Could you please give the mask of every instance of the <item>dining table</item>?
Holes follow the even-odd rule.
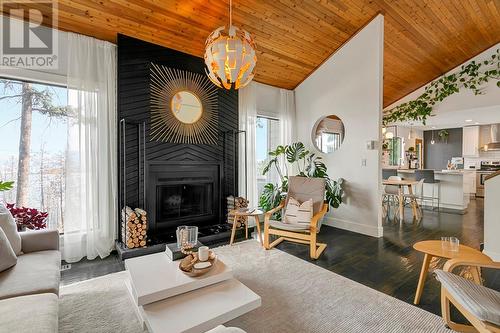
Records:
[[[404,187],[408,188],[408,193],[413,197],[413,186],[419,182],[415,180],[405,179],[400,180],[390,179],[384,179],[382,183],[384,185],[390,185],[398,187],[398,192],[399,214],[400,220],[402,221],[404,217]],[[411,202],[413,216],[415,219],[419,219],[418,212],[418,205],[415,199],[412,199]]]

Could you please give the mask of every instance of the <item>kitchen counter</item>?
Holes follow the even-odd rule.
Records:
[[[463,175],[466,173],[470,172],[474,172],[477,170],[470,170],[460,169],[458,170],[434,170],[435,174],[442,174],[459,175]],[[403,173],[414,174],[416,170],[414,169],[397,169],[398,174],[399,173]]]
[[[432,197],[434,189],[434,196],[437,197],[438,190],[440,192],[440,208],[443,208],[448,211],[462,214],[465,213],[470,202],[470,192],[472,187],[470,183],[471,179],[475,179],[475,175],[474,170],[437,170],[435,173],[435,179],[439,181],[439,185],[437,184],[424,183],[423,187],[424,197]],[[398,169],[397,171],[400,176],[405,179],[415,179],[415,170],[403,169]],[[425,200],[424,205],[431,206],[431,201]],[[435,205],[437,205],[437,199],[435,199]]]

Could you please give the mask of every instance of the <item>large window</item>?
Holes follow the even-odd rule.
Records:
[[[260,197],[265,184],[270,183],[279,183],[279,177],[274,168],[271,169],[266,175],[262,175],[263,168],[269,160],[269,156],[268,153],[279,145],[280,129],[280,125],[279,120],[260,116],[258,116],[256,123],[256,152],[257,174],[257,182],[258,196]]]
[[[45,84],[6,79],[0,79],[0,180],[7,181],[14,181],[15,185],[12,190],[0,193],[0,200],[14,204],[19,207],[35,208],[48,213],[47,228],[57,228],[62,232],[64,228],[63,213],[64,209],[65,175],[67,132],[70,110],[67,106],[67,88]]]

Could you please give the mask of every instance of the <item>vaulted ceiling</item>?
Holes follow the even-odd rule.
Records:
[[[331,0],[233,0],[233,23],[253,33],[258,49],[258,60],[255,81],[293,90],[299,84],[336,50],[374,17],[378,13],[385,14],[384,59],[384,106],[388,105],[500,41],[500,0]],[[203,56],[205,39],[213,29],[228,23],[228,0],[58,0],[58,29],[75,32],[114,42],[120,33],[198,56]],[[38,2],[35,6],[43,12],[48,13],[48,7]],[[11,6],[5,2],[4,11]]]

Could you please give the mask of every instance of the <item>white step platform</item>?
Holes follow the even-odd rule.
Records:
[[[130,284],[127,284],[131,298],[136,305],[136,312],[150,333],[203,333],[261,306],[261,297],[234,278],[231,269],[219,260],[213,270],[205,275],[196,278],[187,276],[178,269],[179,261],[171,261],[165,253],[157,253],[125,260],[125,266],[130,276]]]
[[[257,308],[261,305],[261,298],[256,294],[236,279],[231,279],[226,281],[202,288],[157,302],[146,305],[142,307],[141,312],[146,326],[150,332],[159,333],[203,333]]]

